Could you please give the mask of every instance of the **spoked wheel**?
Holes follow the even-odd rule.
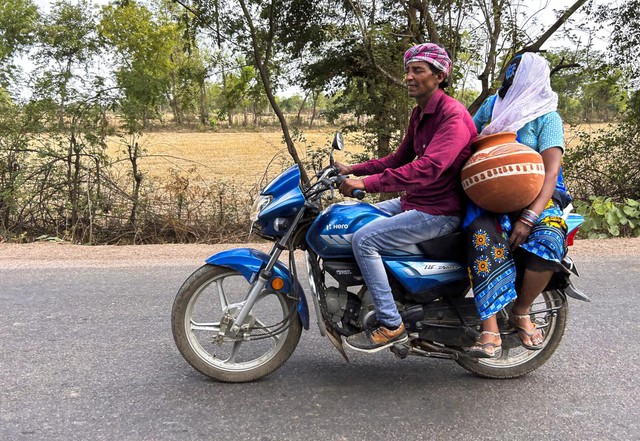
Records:
[[[296,301],[281,294],[265,290],[259,296],[244,323],[242,333],[237,337],[228,330],[232,323],[225,323],[223,317],[235,319],[251,286],[240,272],[231,269],[210,265],[205,265],[192,274],[179,290],[174,302],[172,312],[172,329],[175,342],[183,357],[196,369],[203,374],[223,382],[245,382],[252,381],[267,375],[281,366],[292,354],[300,338],[302,327],[296,308]]]
[[[497,359],[478,359],[466,357],[460,357],[457,361],[463,368],[477,375],[487,378],[503,379],[516,378],[526,374],[536,369],[545,363],[552,355],[559,345],[564,334],[568,313],[568,305],[559,291],[544,291],[534,302],[531,309],[533,317],[538,326],[544,330],[544,348],[536,351],[528,350],[523,347],[517,333],[513,331],[509,333],[502,332],[502,345],[503,349],[502,356]],[[563,305],[553,313],[546,311],[560,307],[558,306]]]

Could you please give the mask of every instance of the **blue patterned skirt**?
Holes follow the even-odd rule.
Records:
[[[511,231],[511,219],[506,215],[500,215],[482,210],[470,202],[467,209],[464,225],[468,238],[468,249],[467,258],[469,275],[473,290],[475,303],[482,320],[489,318],[501,310],[516,298],[516,267],[512,252],[509,248],[508,236]],[[520,248],[547,261],[560,265],[566,251],[566,227],[559,204],[552,200],[541,214],[539,220],[525,243]]]

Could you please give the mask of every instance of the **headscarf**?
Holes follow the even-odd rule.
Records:
[[[404,63],[405,71],[409,63],[420,61],[427,62],[446,74],[449,75],[451,68],[452,62],[445,49],[434,43],[425,43],[416,45],[407,50],[404,55]]]
[[[498,91],[498,95],[502,98],[505,98],[506,93],[513,83],[517,69],[522,59],[522,55],[518,55],[511,60],[508,64],[502,84]]]
[[[558,95],[551,89],[550,80],[550,69],[547,61],[537,53],[523,53],[520,60],[511,60],[507,73],[513,74],[508,78],[505,74],[505,81],[496,97],[490,123],[481,131],[482,136],[500,132],[516,132],[529,122],[549,112],[557,110],[558,102]],[[500,91],[504,91],[504,97],[501,97]],[[510,68],[514,72],[509,72]]]

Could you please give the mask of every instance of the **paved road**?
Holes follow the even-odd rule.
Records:
[[[328,341],[320,337],[314,322],[290,360],[275,373],[256,383],[237,385],[214,383],[194,371],[179,355],[172,341],[169,319],[173,296],[194,266],[143,266],[115,268],[51,267],[0,270],[0,439],[5,440],[246,440],[428,440],[432,439],[587,440],[621,440],[640,439],[638,391],[639,313],[637,291],[640,264],[635,257],[616,256],[605,260],[578,258],[583,276],[576,283],[595,300],[590,304],[572,301],[567,334],[561,348],[545,366],[524,378],[508,381],[490,381],[476,378],[451,361],[411,358],[400,362],[387,352],[372,356],[356,355],[348,366]]]

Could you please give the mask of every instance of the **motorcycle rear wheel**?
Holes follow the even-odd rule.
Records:
[[[297,346],[302,330],[302,325],[296,310],[296,301],[276,292],[264,290],[259,296],[245,323],[252,329],[242,338],[232,338],[227,332],[221,342],[214,341],[220,330],[220,321],[225,311],[237,312],[249,289],[250,285],[240,272],[228,268],[211,265],[205,265],[194,272],[184,283],[176,295],[172,310],[172,329],[175,343],[182,356],[199,372],[218,381],[236,383],[254,381],[275,371],[289,358]]]
[[[514,345],[505,345],[505,336],[503,336],[503,355],[497,359],[479,359],[467,357],[460,357],[456,362],[465,369],[483,378],[500,379],[510,379],[519,377],[531,372],[543,365],[553,354],[559,345],[564,334],[568,315],[568,304],[559,291],[554,291],[544,291],[534,302],[532,311],[535,315],[536,309],[545,309],[560,304],[564,304],[557,312],[555,316],[548,316],[548,325],[545,329],[544,340],[544,348],[536,351],[527,350],[518,343]],[[513,341],[514,338],[520,340],[516,333],[506,337]]]

